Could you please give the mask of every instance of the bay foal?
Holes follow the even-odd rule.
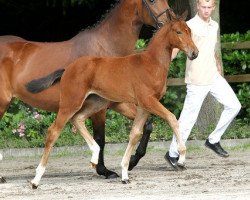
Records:
[[[13,97],[17,97],[24,102],[34,107],[54,112],[58,111],[59,104],[60,84],[56,84],[52,87],[37,94],[33,94],[27,91],[25,87],[27,80],[32,80],[46,75],[60,68],[64,68],[76,59],[82,56],[90,55],[97,56],[124,56],[132,53],[139,35],[142,25],[145,24],[157,27],[169,20],[165,12],[169,8],[167,0],[158,0],[154,1],[148,0],[121,0],[102,21],[95,27],[82,31],[72,38],[66,41],[58,42],[38,42],[28,41],[22,38],[14,36],[0,36],[0,120],[8,107]],[[100,151],[99,160],[96,170],[98,174],[103,175],[107,178],[116,177],[116,173],[107,169],[104,164],[103,154],[105,142],[105,118],[106,108],[91,116],[94,133],[94,137],[101,149]],[[108,106],[131,119],[135,118],[136,109],[134,105],[123,103],[113,103]],[[87,102],[95,101],[98,97],[91,96],[93,98],[88,98]],[[0,181],[5,179],[0,177]]]
[[[123,102],[132,103],[137,106],[137,111],[129,137],[129,142],[121,163],[122,169],[122,183],[129,183],[128,170],[130,157],[135,146],[140,138],[143,126],[149,115],[151,113],[159,116],[168,122],[173,131],[176,136],[180,155],[177,165],[184,165],[186,149],[179,132],[178,123],[175,116],[162,105],[159,101],[166,92],[166,79],[171,59],[172,48],[178,48],[185,52],[189,59],[194,59],[198,56],[198,51],[191,38],[190,30],[184,21],[174,18],[169,24],[165,24],[155,35],[147,48],[144,52],[123,57],[81,57],[60,72],[64,72],[61,79],[61,89],[59,109],[57,117],[53,124],[49,128],[43,156],[37,169],[35,178],[31,181],[33,188],[37,188],[48,161],[48,156],[64,125],[70,120],[77,122],[77,127],[85,139],[92,152],[91,162],[94,167],[98,162],[99,147],[91,136],[82,122],[86,120],[89,116],[96,112],[111,101],[114,102]],[[96,94],[104,99],[99,102],[97,101],[95,105],[90,105],[85,101],[91,94]]]

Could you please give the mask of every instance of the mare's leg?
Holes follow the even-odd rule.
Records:
[[[4,114],[8,108],[12,98],[12,95],[10,89],[11,88],[8,83],[9,83],[8,79],[7,74],[2,71],[0,73],[0,120],[1,120]],[[0,176],[0,183],[5,183],[6,181],[6,179],[4,177]],[[1,67],[3,67],[2,65]]]
[[[132,129],[129,136],[129,142],[126,150],[121,163],[122,171],[122,183],[129,183],[128,170],[130,158],[135,146],[138,142],[141,136],[143,127],[149,115],[149,113],[145,110],[139,107],[138,107],[136,116],[133,124]]]
[[[168,122],[168,123],[172,129],[175,135],[177,140],[178,150],[180,154],[179,159],[177,164],[180,166],[184,166],[186,151],[185,143],[184,143],[179,130],[179,125],[177,120],[174,114],[173,114],[162,105],[156,98],[152,97],[151,98],[143,99],[141,102],[144,108],[149,111],[149,112],[154,114],[157,115],[163,119]]]
[[[139,144],[136,150],[136,151],[135,155],[132,155],[130,161],[129,166],[129,170],[131,170],[137,165],[139,161],[146,153],[147,146],[150,138],[150,133],[151,135],[153,127],[152,124],[152,120],[148,119],[146,122],[143,129],[143,133]],[[122,103],[112,103],[110,107],[112,109],[116,111],[129,118],[130,119],[134,119],[136,114],[136,107],[134,104]]]
[[[8,107],[10,103],[10,99],[12,98],[9,98],[9,99],[4,96],[4,94],[2,94],[3,92],[1,85],[2,84],[0,81],[0,120],[1,120]],[[0,174],[0,183],[5,183],[6,181],[6,179],[2,176]],[[0,154],[0,156],[2,159],[2,154]],[[0,160],[1,162],[1,159]]]
[[[93,128],[93,132],[94,138],[97,143],[100,147],[99,159],[98,163],[96,167],[96,172],[100,175],[106,176],[104,177],[108,179],[111,178],[115,178],[119,177],[119,175],[113,171],[110,170],[105,167],[104,160],[104,156],[105,138],[105,127],[106,113],[106,109],[104,109],[99,112],[91,116]]]

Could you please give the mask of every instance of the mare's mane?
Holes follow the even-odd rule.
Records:
[[[80,30],[79,34],[80,33],[84,31],[96,28],[104,22],[110,18],[117,9],[119,7],[120,3],[123,0],[114,0],[117,1],[113,4],[111,4],[109,9],[103,14],[102,15],[98,21],[92,25],[84,28]]]

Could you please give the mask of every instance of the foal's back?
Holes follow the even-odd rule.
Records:
[[[139,54],[134,54],[123,57],[82,57],[77,60],[66,68],[61,81],[61,91],[68,91],[68,83],[71,82],[77,92],[86,92],[88,96],[91,93],[96,94],[109,100],[115,102],[121,102],[136,103],[136,95],[145,87],[151,93],[157,93],[155,89],[160,87],[160,91],[164,90],[166,77],[164,69],[160,71],[153,66],[162,65],[156,61],[150,58],[150,53],[146,51]]]

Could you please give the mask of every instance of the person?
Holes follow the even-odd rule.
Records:
[[[214,96],[216,100],[223,104],[224,108],[217,125],[215,129],[208,137],[204,145],[209,148],[222,157],[227,157],[230,155],[220,146],[220,141],[221,137],[229,125],[238,113],[240,111],[241,105],[232,89],[225,79],[221,75],[222,71],[221,66],[215,51],[216,47],[218,30],[218,23],[211,19],[212,12],[215,10],[215,0],[197,0],[196,4],[197,8],[197,14],[191,19],[187,23],[191,30],[192,34],[192,38],[199,51],[198,57],[192,61],[187,59],[186,63],[185,82],[187,85],[187,91],[182,112],[178,121],[181,135],[184,142],[186,142],[196,121],[203,102],[208,93]],[[174,136],[169,150],[164,157],[173,168],[178,168],[177,163],[179,154],[177,150],[177,144]],[[172,59],[174,59],[179,50],[175,48],[172,53]]]

